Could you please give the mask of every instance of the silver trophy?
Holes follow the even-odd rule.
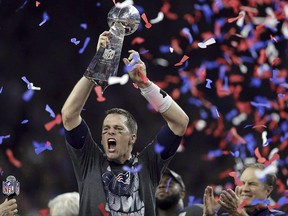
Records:
[[[108,86],[108,81],[109,77],[113,76],[117,76],[117,73],[121,54],[124,38],[124,36],[129,35],[135,32],[139,26],[140,20],[140,15],[137,9],[133,5],[129,5],[124,7],[119,7],[115,6],[109,11],[107,19],[110,30],[110,44],[105,48],[100,46],[84,74],[84,76],[96,84],[102,86],[102,93]]]

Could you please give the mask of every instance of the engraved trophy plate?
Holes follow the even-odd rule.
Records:
[[[108,86],[108,81],[109,77],[113,76],[117,76],[117,73],[120,60],[121,54],[124,38],[124,36],[129,35],[135,32],[139,26],[140,20],[140,15],[137,9],[134,6],[130,5],[125,7],[118,7],[114,6],[108,13],[107,21],[110,28],[110,44],[104,48],[100,46],[88,67],[84,75],[87,78],[96,84],[101,86],[103,92]]]

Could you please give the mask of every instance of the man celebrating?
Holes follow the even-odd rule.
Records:
[[[141,153],[136,156],[132,154],[133,147],[137,138],[137,124],[134,117],[126,110],[119,108],[114,108],[107,111],[106,116],[103,122],[101,143],[103,146],[104,152],[103,153],[99,145],[94,142],[89,129],[87,125],[80,115],[88,97],[94,85],[89,79],[84,76],[77,83],[67,99],[62,109],[62,117],[65,130],[67,146],[74,168],[80,195],[80,211],[79,215],[85,216],[90,215],[107,215],[106,211],[112,216],[121,215],[134,216],[139,215],[144,216],[151,216],[156,215],[155,208],[155,191],[163,172],[174,155],[186,130],[189,119],[185,113],[170,96],[149,80],[146,76],[146,68],[136,51],[131,50],[128,58],[123,59],[124,63],[130,68],[129,75],[132,80],[139,88],[141,93],[154,108],[157,111],[162,115],[167,124],[162,127],[155,138]],[[109,37],[110,32],[103,32],[98,39],[97,50],[101,45],[104,49],[110,42]],[[159,154],[154,152],[156,144],[161,146],[165,149]]]
[[[264,181],[260,181],[256,174],[258,172],[262,172],[265,168],[264,164],[257,163],[253,164],[247,164],[241,173],[240,180],[243,184],[241,186],[237,186],[235,192],[229,188],[227,191],[222,191],[218,203],[214,199],[212,187],[208,186],[205,190],[204,195],[204,211],[203,216],[214,216],[218,209],[220,209],[217,215],[221,215],[246,216],[281,216],[288,215],[283,212],[276,210],[269,210],[267,206],[268,198],[273,190],[277,177],[272,173],[268,173],[265,177]]]

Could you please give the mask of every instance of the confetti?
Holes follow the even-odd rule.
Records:
[[[237,212],[240,213],[241,213],[242,209],[246,206],[247,202],[246,200],[243,200],[240,204],[238,208],[237,207]]]
[[[236,21],[241,18],[244,18],[245,12],[243,12],[241,11],[238,16],[233,18],[229,18],[227,21],[229,22],[227,23],[231,23]]]
[[[134,4],[133,0],[125,0],[125,1],[121,3],[119,2],[117,2],[115,6],[118,8],[122,8],[126,7],[130,5],[133,5]]]
[[[94,90],[97,96],[96,100],[99,102],[104,102],[106,99],[103,95],[102,87],[98,85],[94,88]]]
[[[229,175],[230,176],[234,178],[234,180],[237,185],[238,186],[242,186],[243,184],[238,177],[236,172],[230,172]]]
[[[35,91],[31,90],[28,89],[28,90],[23,93],[22,98],[23,100],[27,102],[31,100],[33,96]]]
[[[256,198],[252,200],[251,205],[258,205],[256,204],[265,205],[269,205],[270,204],[270,200],[266,199],[268,200],[260,200]]]
[[[139,164],[137,167],[133,168],[130,167],[126,165],[125,166],[124,165],[122,169],[125,171],[127,171],[133,173],[138,173],[142,168],[142,164]]]
[[[24,120],[20,123],[23,124],[25,124],[29,122],[29,120]]]
[[[86,23],[82,23],[81,25],[80,23],[80,27],[86,30],[88,26]]]
[[[3,86],[1,86],[0,89],[0,94],[1,94],[3,90]]]
[[[79,50],[79,54],[85,53],[84,52],[90,41],[90,37],[86,37],[86,39],[85,39],[83,47]]]
[[[110,215],[106,212],[105,207],[103,203],[100,203],[98,206],[98,208],[102,214],[104,216],[108,216]]]
[[[131,41],[131,45],[140,44],[144,43],[145,41],[145,39],[141,37],[137,37],[135,38]]]
[[[156,143],[154,147],[154,150],[156,154],[159,154],[164,151],[165,147],[161,145],[158,143]]]
[[[28,2],[28,0],[24,0],[26,1],[15,11],[17,12],[24,8]]]
[[[145,27],[149,29],[149,28],[153,27],[152,26],[151,22],[150,24],[145,13],[144,12],[141,16],[141,17],[144,21],[145,23]]]
[[[53,150],[53,149],[50,142],[48,141],[43,143],[39,143],[35,141],[32,142],[32,143],[35,149],[35,152],[37,155],[46,150]]]
[[[213,38],[211,38],[209,39],[204,42],[199,42],[198,45],[200,48],[208,48],[206,47],[212,44],[216,43],[215,39]]]
[[[53,119],[54,117],[55,119],[55,114],[53,110],[52,110],[48,104],[46,104],[45,111],[47,111]]]
[[[108,78],[108,84],[111,85],[117,84],[124,85],[128,82],[129,78],[129,75],[127,74],[125,74],[121,77],[112,76]]]
[[[40,2],[38,1],[35,2],[36,7],[38,7],[40,4]]]
[[[76,38],[71,38],[70,41],[76,45],[78,45],[80,43],[80,39],[78,42]]]
[[[211,85],[212,81],[211,79],[206,79],[207,82],[205,87],[211,89]]]
[[[161,22],[164,18],[164,14],[161,10],[159,13],[158,11],[158,14],[156,18],[150,20],[151,25],[152,24],[155,24]]]
[[[175,64],[174,65],[174,66],[178,66],[183,65],[184,62],[189,59],[189,57],[185,55],[184,55],[180,61],[181,62],[179,62]]]
[[[170,184],[172,179],[172,177],[170,177],[167,182],[165,192],[167,193],[169,189]]]
[[[44,20],[38,25],[41,26],[47,22],[50,18],[48,14],[46,13],[48,12],[43,12],[42,19]]]
[[[41,88],[40,87],[36,87],[32,84],[34,83],[29,82],[27,78],[24,76],[20,78],[27,84],[27,88],[30,90],[41,90]]]
[[[257,161],[258,163],[262,163],[262,164],[266,162],[266,159],[263,157],[261,155],[259,151],[259,150],[258,146],[254,151],[256,158],[257,156]]]
[[[45,124],[44,127],[47,131],[49,131],[55,126],[61,124],[62,120],[61,115],[59,114],[57,114],[56,118],[53,120]]]
[[[13,153],[11,149],[6,149],[6,153],[5,151],[7,157],[8,157],[9,162],[13,165],[18,168],[22,167],[22,162],[15,158]]]
[[[10,135],[6,135],[4,136],[0,136],[0,144],[2,144],[3,140],[3,139],[7,139],[10,138]]]

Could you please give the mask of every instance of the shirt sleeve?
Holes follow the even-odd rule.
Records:
[[[157,135],[157,140],[158,144],[165,148],[164,149],[160,154],[162,159],[165,160],[175,154],[180,144],[182,137],[180,136],[175,135],[168,125],[164,125],[161,129]]]
[[[77,149],[81,149],[83,147],[86,136],[88,131],[88,127],[85,121],[82,119],[81,123],[76,127],[73,129],[69,131],[65,129],[65,136],[66,140],[69,144],[70,145]]]

